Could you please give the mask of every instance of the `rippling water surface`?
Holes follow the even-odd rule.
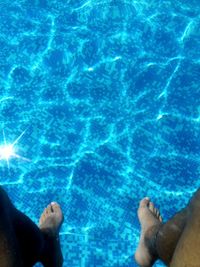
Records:
[[[0,164],[1,183],[17,207],[24,212],[37,223],[43,209],[51,201],[58,201],[63,209],[65,220],[60,233],[64,258],[64,267],[129,267],[136,266],[132,256],[139,239],[139,225],[136,215],[139,200],[148,194],[157,205],[166,220],[187,203],[190,196],[200,184],[199,177],[200,171],[199,167],[200,145],[199,139],[200,125],[200,12],[198,1],[121,0],[57,1],[45,0],[25,1],[1,1],[0,32],[0,143],[14,144],[15,154],[8,161],[1,159]],[[155,266],[163,266],[160,262]]]

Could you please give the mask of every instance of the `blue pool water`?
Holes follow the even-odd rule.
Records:
[[[200,148],[199,135],[200,129],[200,12],[198,1],[120,0],[88,0],[54,1],[49,0],[14,1],[1,1],[0,32],[0,118],[1,122],[0,137],[1,143],[14,144],[15,154],[8,161],[1,159],[0,164],[1,183],[18,209],[25,212],[36,224],[45,206],[52,201],[60,202],[65,218],[60,234],[64,260],[64,267],[131,267],[136,265],[132,257],[138,243],[140,229],[136,214],[139,200],[148,194],[161,211],[165,221],[186,204],[189,198],[199,185],[200,168],[199,164]],[[159,262],[154,266],[164,266]]]

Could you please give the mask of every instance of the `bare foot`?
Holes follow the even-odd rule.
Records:
[[[39,228],[44,232],[49,233],[53,235],[57,235],[62,224],[64,219],[61,209],[58,203],[54,202],[53,202],[46,207],[48,208],[45,208],[40,218],[39,223]]]
[[[138,210],[138,216],[141,226],[141,230],[140,241],[137,249],[135,255],[136,262],[142,267],[148,267],[152,266],[152,261],[153,263],[154,259],[153,255],[151,255],[150,251],[146,243],[145,242],[145,238],[147,234],[151,233],[151,229],[155,228],[161,224],[162,220],[162,219],[158,210],[158,209],[155,208],[153,203],[152,202],[151,203],[149,198],[143,198],[140,202]],[[155,234],[155,230],[154,233],[152,230],[152,234]]]

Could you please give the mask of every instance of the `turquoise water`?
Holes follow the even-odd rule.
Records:
[[[34,0],[36,1],[5,1],[0,3],[1,12],[0,21],[0,140],[2,144],[13,144],[14,151],[9,160],[1,158],[0,163],[1,185],[5,188],[15,205],[36,223],[45,206],[52,201],[60,202],[65,218],[60,235],[64,259],[64,267],[129,267],[136,266],[132,256],[138,242],[140,229],[136,214],[139,200],[146,195],[150,196],[166,220],[186,204],[192,193],[199,187],[200,125],[200,13],[198,1],[160,1],[156,0],[128,1],[96,1],[92,0],[60,1]],[[154,266],[163,266],[160,262]]]

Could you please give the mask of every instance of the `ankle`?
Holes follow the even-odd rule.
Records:
[[[63,261],[64,261],[62,253],[60,244],[59,235],[57,234],[56,236],[48,233],[43,233],[44,237],[45,243],[41,257],[41,262],[44,266],[53,267],[60,267],[63,265]]]
[[[157,237],[161,228],[163,224],[162,223],[158,223],[158,224],[153,226],[147,230],[145,234],[144,239],[145,244],[149,251],[152,256],[153,256],[154,260],[158,258],[157,243]]]

